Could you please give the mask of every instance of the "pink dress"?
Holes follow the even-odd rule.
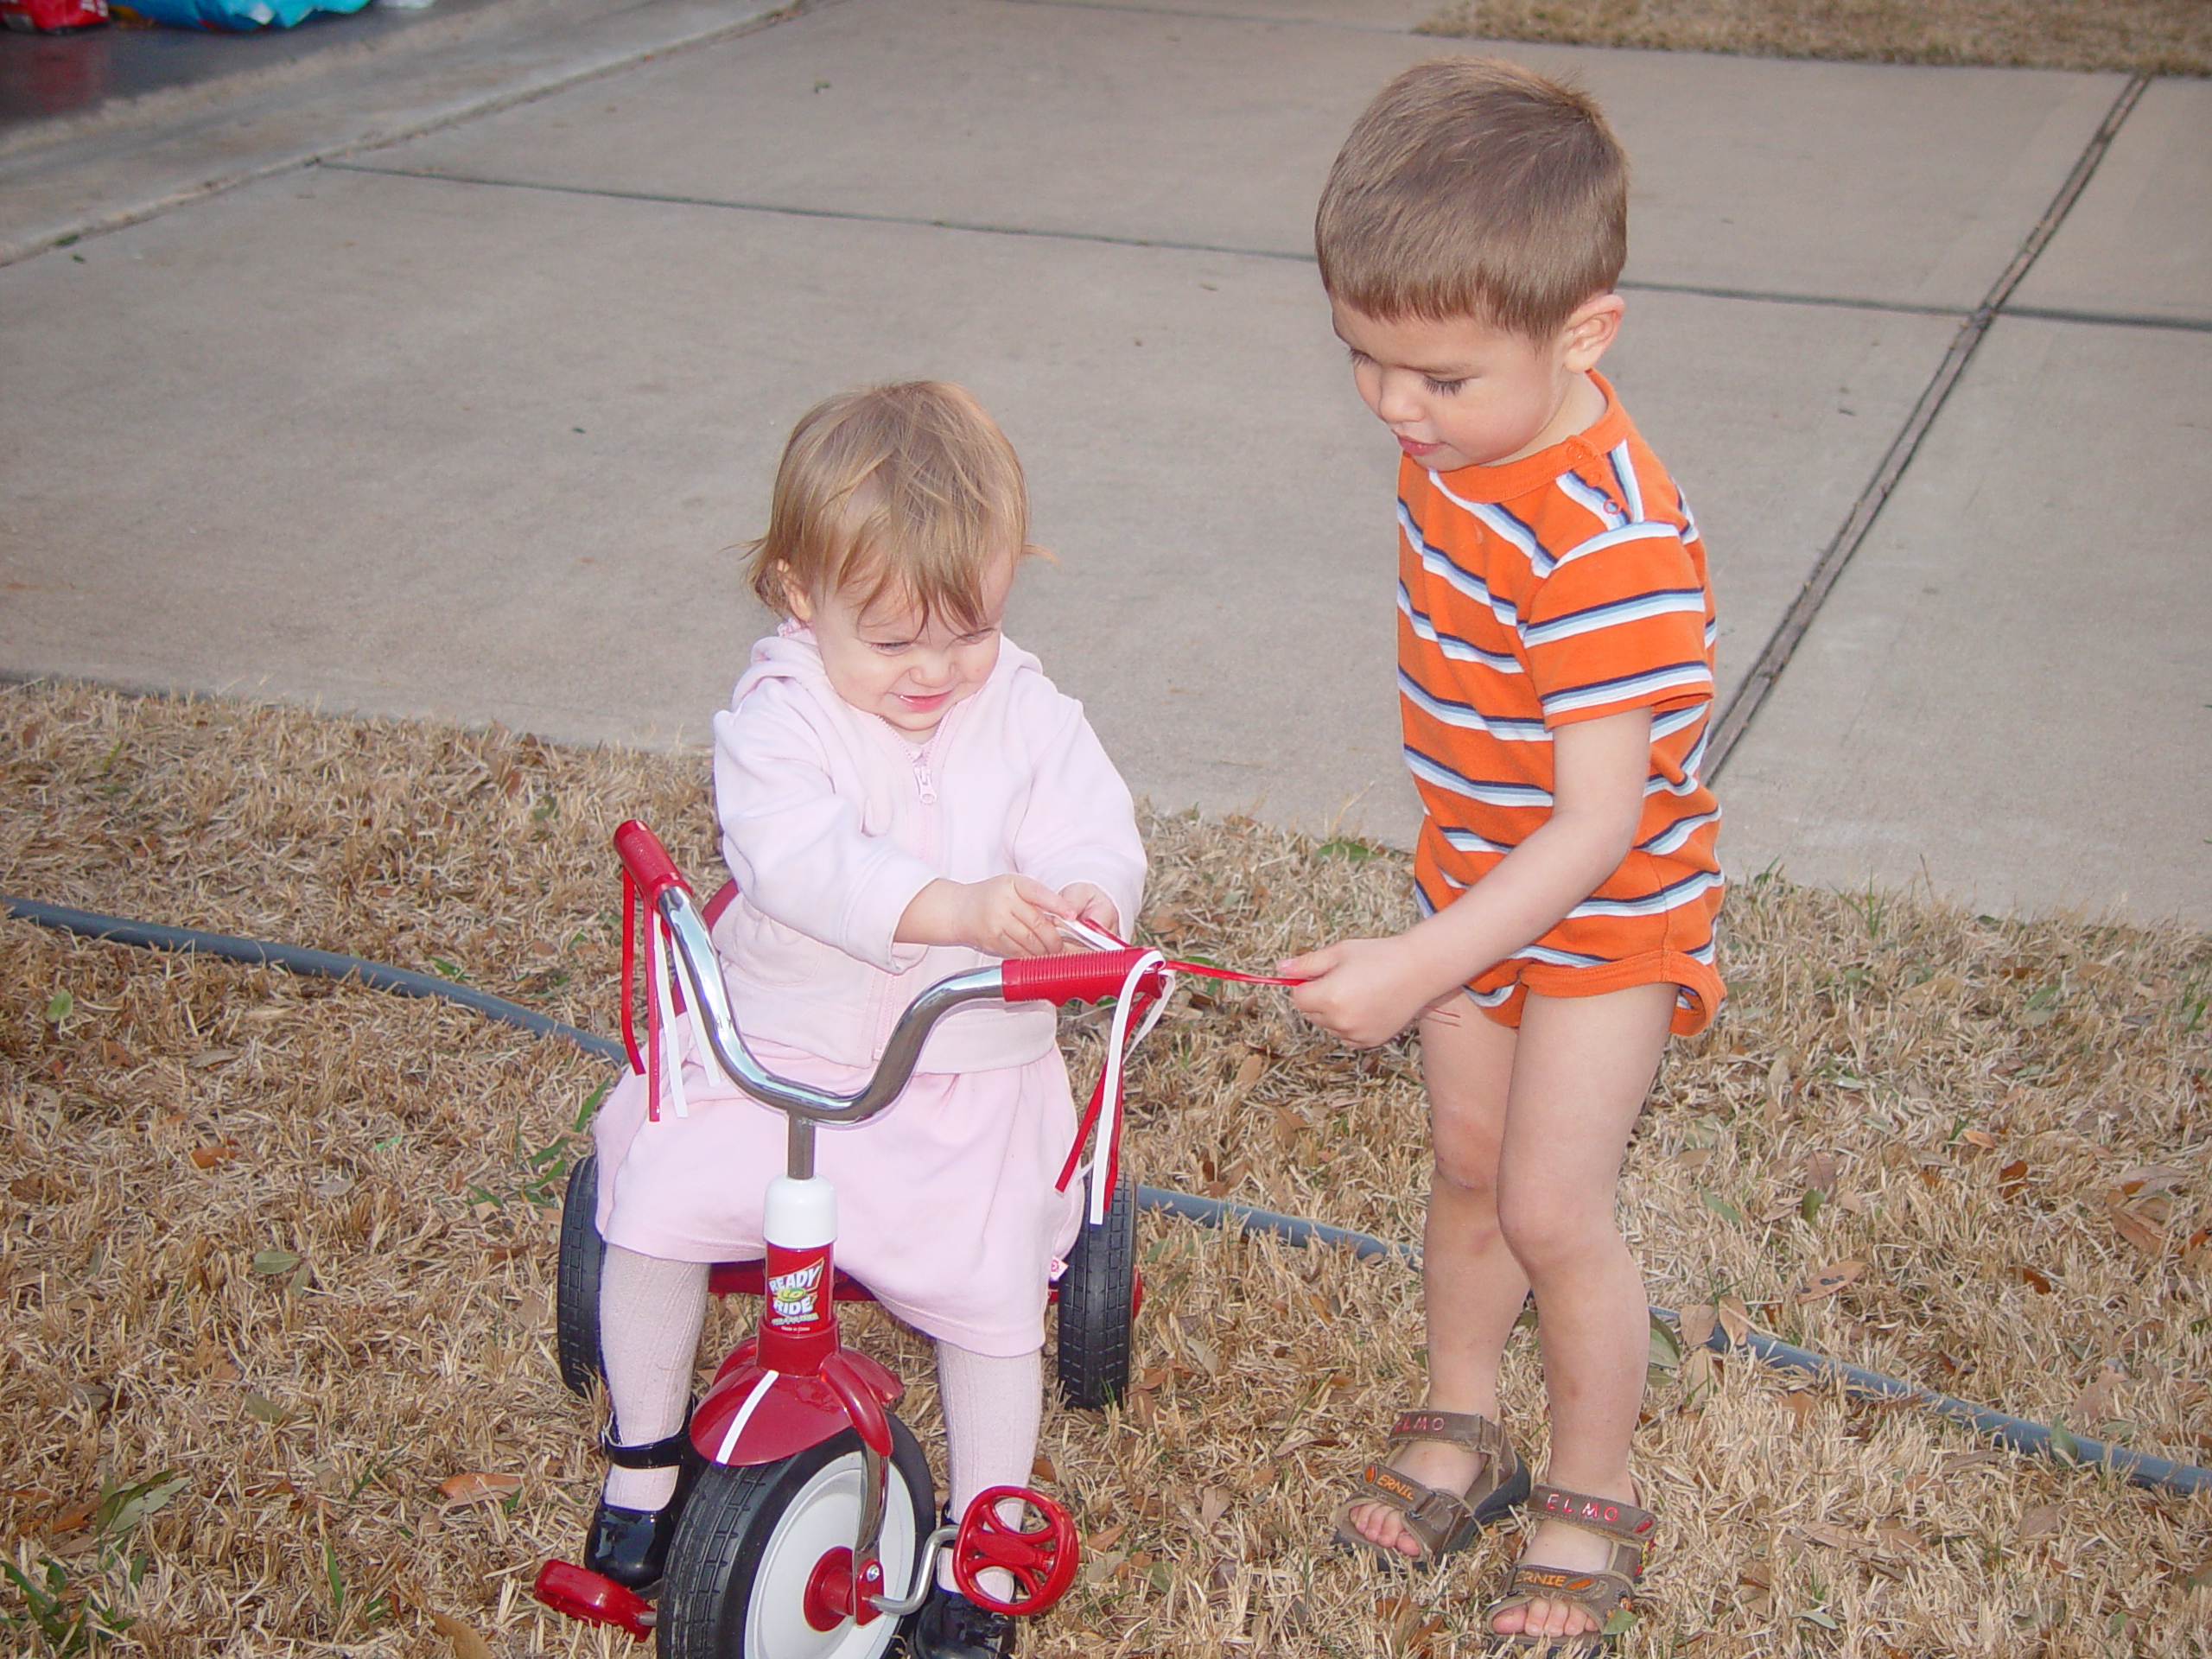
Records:
[[[897,1016],[928,984],[989,959],[961,948],[893,945],[890,935],[913,894],[938,876],[967,882],[1018,870],[1058,890],[1080,880],[1098,886],[1130,919],[1140,899],[1144,861],[1129,795],[1073,701],[1053,690],[1031,656],[1005,641],[992,676],[918,750],[882,721],[835,696],[808,632],[790,626],[759,645],[727,711],[716,717],[716,794],[725,855],[741,891],[714,929],[736,1019],[756,1057],[774,1072],[845,1092],[866,1079]],[[987,1356],[1020,1356],[1040,1346],[1046,1288],[1080,1222],[1081,1192],[1053,1190],[1077,1122],[1050,1007],[976,1005],[941,1021],[900,1101],[866,1125],[817,1130],[817,1167],[839,1191],[838,1262],[897,1315],[926,1333]],[[610,1243],[661,1259],[721,1262],[760,1255],[764,1186],[785,1167],[786,1119],[686,1062],[687,1116],[647,1121],[644,1078],[627,1074],[610,1094],[594,1126],[601,1166],[598,1226]]]

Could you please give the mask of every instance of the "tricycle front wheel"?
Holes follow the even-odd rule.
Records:
[[[855,1544],[865,1477],[862,1447],[856,1432],[849,1429],[780,1462],[746,1467],[708,1465],[690,1492],[671,1544],[659,1605],[657,1631],[660,1659],[878,1659],[891,1645],[901,1620],[885,1613],[864,1624],[847,1618],[825,1630],[809,1616],[809,1589],[826,1557]],[[934,1492],[925,1458],[912,1433],[896,1416],[889,1417],[893,1445],[879,1549],[889,1593],[903,1597],[913,1582],[917,1554],[932,1530]]]

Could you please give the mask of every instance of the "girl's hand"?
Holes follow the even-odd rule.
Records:
[[[1075,918],[1117,938],[1122,938],[1117,907],[1102,890],[1087,882],[1077,882],[1061,889],[1059,896],[1071,908],[1069,913]],[[1065,950],[1083,948],[1063,939],[1060,948]]]
[[[1307,982],[1290,988],[1290,1001],[1308,1019],[1343,1041],[1362,1047],[1378,1046],[1402,1032],[1436,996],[1433,971],[1403,937],[1347,939],[1282,962],[1277,970],[1286,976],[1303,977]]]
[[[933,945],[960,945],[1003,957],[1056,954],[1063,946],[1052,918],[1076,912],[1065,899],[1031,877],[1012,873],[976,883],[957,883],[941,878],[930,883],[910,902],[893,936],[899,943]]]

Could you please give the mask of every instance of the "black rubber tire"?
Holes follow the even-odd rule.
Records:
[[[1064,1400],[1077,1409],[1099,1410],[1123,1397],[1128,1384],[1135,1286],[1135,1190],[1126,1169],[1119,1174],[1101,1226],[1083,1225],[1058,1285],[1057,1376]]]
[[[600,1338],[600,1294],[606,1246],[596,1228],[597,1175],[595,1154],[584,1156],[570,1171],[563,1204],[556,1268],[556,1329],[557,1361],[562,1381],[571,1393],[588,1400],[604,1373]]]
[[[878,1659],[890,1646],[902,1622],[893,1615],[817,1633],[805,1625],[796,1601],[821,1548],[839,1541],[849,1548],[856,1524],[861,1446],[850,1428],[780,1463],[741,1468],[711,1464],[702,1469],[685,1503],[671,1548],[659,1599],[656,1629],[659,1659]],[[903,1596],[911,1588],[916,1554],[935,1525],[936,1502],[926,1459],[910,1430],[892,1416],[893,1448],[880,1549],[889,1593]],[[773,1606],[755,1601],[756,1594],[787,1598]]]

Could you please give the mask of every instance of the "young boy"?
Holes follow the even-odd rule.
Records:
[[[1461,57],[1419,64],[1387,86],[1354,128],[1327,181],[1316,221],[1320,269],[1359,395],[1400,443],[1399,675],[1406,753],[1425,808],[1414,861],[1423,921],[1395,938],[1342,940],[1285,964],[1309,979],[1293,1000],[1317,1024],[1351,1044],[1382,1044],[1418,1018],[1434,1159],[1423,1256],[1430,1377],[1422,1407],[1402,1414],[1337,1521],[1342,1541],[1412,1559],[1440,1557],[1527,1497],[1541,1514],[1506,1591],[1484,1616],[1493,1635],[1541,1652],[1594,1651],[1608,1618],[1631,1599],[1651,1527],[1627,1466],[1647,1357],[1644,1293],[1613,1214],[1619,1165],[1669,1033],[1701,1029],[1723,995],[1713,963],[1718,807],[1698,776],[1712,695],[1713,607],[1695,523],[1595,367],[1618,332],[1624,304],[1613,289],[1625,254],[1625,156],[1591,100],[1507,62]],[[1535,1485],[1496,1421],[1501,1351],[1533,1288],[1550,1420],[1548,1483]]]

